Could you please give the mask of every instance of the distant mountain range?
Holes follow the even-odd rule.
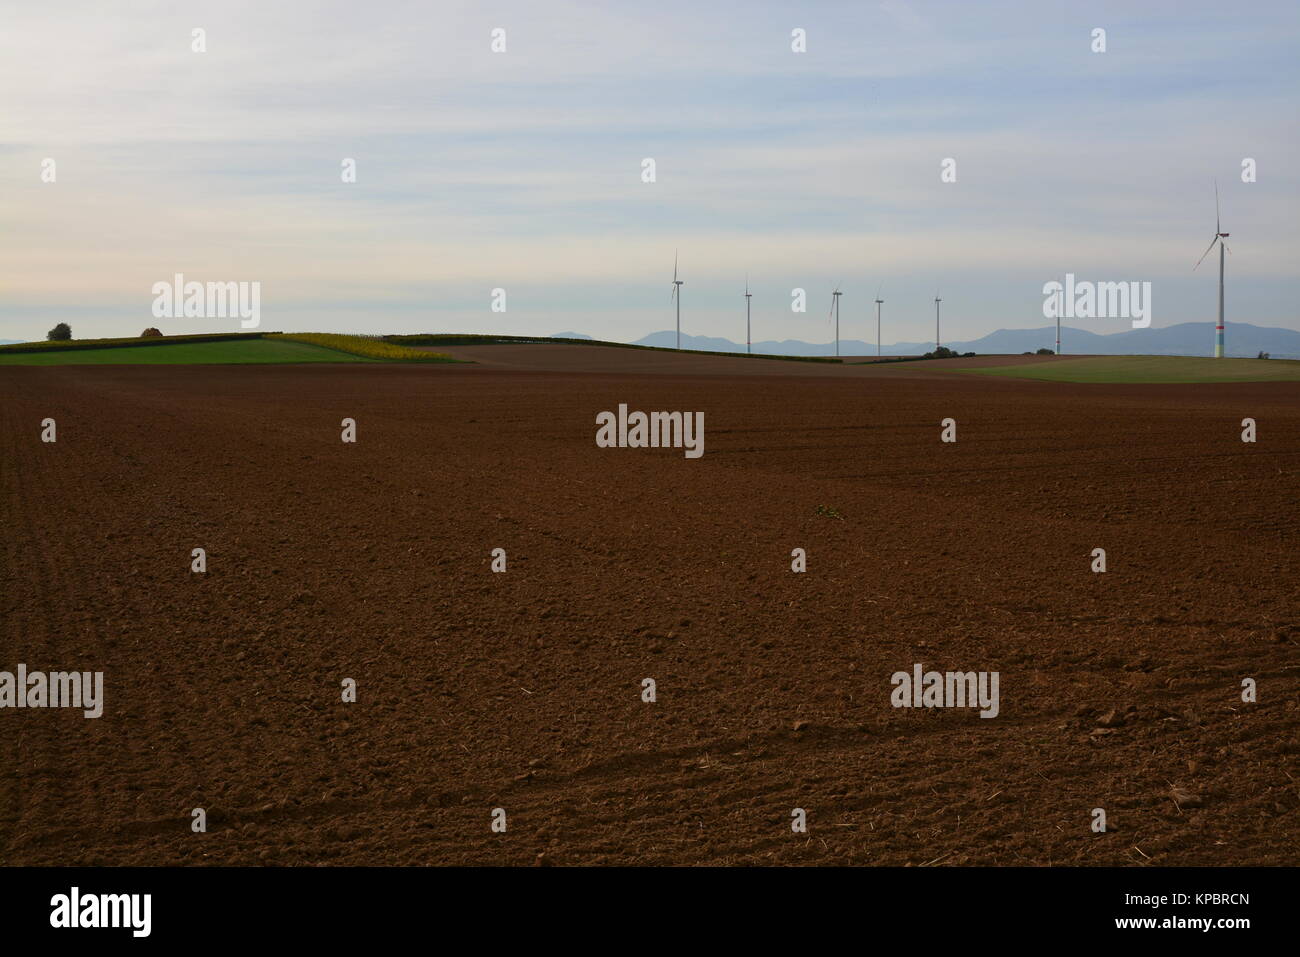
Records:
[[[1215,333],[1213,322],[1179,324],[1161,328],[1134,329],[1103,335],[1074,327],[1061,327],[1062,354],[1213,356]],[[1300,358],[1300,332],[1288,329],[1261,327],[1245,323],[1229,323],[1226,328],[1227,355],[1254,358],[1261,350],[1276,358]],[[1002,329],[975,340],[943,343],[956,351],[983,354],[1017,354],[1055,347],[1055,325],[1032,329]],[[754,342],[753,352],[767,354],[832,356],[834,344],[809,343],[800,340]],[[746,347],[729,339],[682,334],[682,348],[693,350],[743,352]],[[883,345],[883,355],[920,355],[933,349],[933,342],[903,342]],[[877,345],[854,339],[840,340],[840,355],[875,355]],[[634,344],[672,348],[676,343],[676,332],[669,330],[649,334]],[[591,339],[580,333],[559,333],[557,337]]]
[[[1185,323],[1167,327],[1132,330],[1103,335],[1072,327],[1062,327],[1062,354],[1213,356],[1214,323]],[[1261,350],[1276,358],[1300,359],[1300,332],[1291,329],[1261,327],[1246,323],[1228,323],[1226,330],[1227,354],[1236,357],[1256,357]],[[1055,347],[1055,326],[1032,329],[1002,329],[975,340],[943,343],[956,351],[983,354],[1017,354]],[[834,343],[809,343],[801,340],[765,341],[754,343],[753,352],[777,355],[825,356],[834,354]],[[728,339],[682,334],[683,349],[709,351],[744,352],[745,346]],[[933,349],[933,342],[908,342],[883,345],[883,355],[920,355]],[[839,354],[849,356],[875,355],[875,344],[853,339],[841,339]],[[634,344],[673,348],[676,343],[676,331],[666,330],[645,336]],[[554,333],[554,338],[593,339],[591,335],[575,332]],[[24,341],[0,339],[0,345]]]

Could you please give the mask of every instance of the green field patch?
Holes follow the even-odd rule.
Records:
[[[1097,356],[1029,364],[951,370],[963,374],[986,375],[1076,383],[1142,384],[1167,384],[1264,381],[1300,381],[1300,360],[1156,356]]]
[[[35,352],[0,351],[0,365],[48,366],[74,364],[127,365],[150,364],[258,364],[326,362],[333,363],[384,361],[371,359],[312,344],[284,339],[242,338],[215,342],[187,342],[80,349],[67,347]]]

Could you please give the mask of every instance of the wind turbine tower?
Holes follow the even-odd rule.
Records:
[[[1224,329],[1224,271],[1225,265],[1224,252],[1227,248],[1226,239],[1230,234],[1221,231],[1219,204],[1219,198],[1216,179],[1215,184],[1216,208],[1216,232],[1209,246],[1198,261],[1194,271],[1214,247],[1215,243],[1219,243],[1219,268],[1218,305],[1218,317],[1216,327],[1216,335],[1215,358],[1223,358],[1225,354]]]
[[[832,311],[835,322],[835,355],[839,357],[839,310],[838,308],[839,298],[842,294],[837,285],[833,293],[833,298]]]
[[[878,357],[881,357],[881,307],[884,301],[880,298],[880,292],[882,291],[883,283],[878,288],[877,297],[875,300],[877,325]]]
[[[1057,305],[1056,309],[1057,317],[1057,355],[1061,355],[1061,312],[1065,305],[1065,291],[1062,290],[1057,292]]]
[[[674,272],[672,298],[676,303],[676,315],[677,349],[680,350],[680,287],[684,282],[677,279],[678,271],[677,255],[675,251],[674,264]]]
[[[746,297],[747,337],[747,353],[752,353],[752,347],[750,317],[750,300],[752,296],[748,289],[748,280],[746,275],[745,299]]]
[[[936,295],[935,300],[934,300],[936,308],[936,352],[940,347],[940,306],[941,298]]]

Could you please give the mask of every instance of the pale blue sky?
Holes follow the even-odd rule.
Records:
[[[829,290],[842,283],[842,336],[874,339],[870,302],[883,280],[887,342],[931,337],[935,285],[944,297],[945,339],[971,339],[997,328],[1042,326],[1042,284],[1072,271],[1079,279],[1152,281],[1154,327],[1214,318],[1216,264],[1190,269],[1213,234],[1212,178],[1218,176],[1230,239],[1228,319],[1300,329],[1297,173],[1300,4],[1274,3],[834,2],[830,3],[9,3],[0,44],[0,338],[40,338],[55,321],[69,320],[77,336],[131,335],[154,323],[173,333],[238,329],[238,320],[154,320],[150,286],[181,271],[189,280],[261,281],[264,330],[577,332],[627,341],[674,324],[669,292],[674,248],[681,256],[684,332],[744,340],[744,274],[750,273],[756,338],[828,340]],[[1122,319],[1072,322],[1100,333],[1130,328]],[[808,290],[808,313],[790,312],[791,288]],[[357,159],[358,182],[340,182],[342,158]],[[207,30],[207,53],[191,53],[191,28]],[[506,29],[507,53],[490,52],[491,28]],[[508,312],[490,312],[492,288],[506,288]],[[1092,28],[1107,30],[1107,53],[1090,52]],[[939,181],[943,158],[957,160],[957,183]],[[807,30],[807,53],[790,51],[792,29]],[[657,183],[641,182],[642,158],[656,159]],[[40,182],[43,158],[57,161],[57,183]],[[1240,181],[1244,157],[1257,160],[1258,182]]]

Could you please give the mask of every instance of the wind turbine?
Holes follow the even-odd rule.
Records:
[[[1054,310],[1056,321],[1056,348],[1055,352],[1058,357],[1061,353],[1061,322],[1064,311],[1064,288],[1058,288],[1055,294],[1055,303]]]
[[[673,287],[671,297],[676,303],[677,349],[680,350],[680,291],[679,287],[684,283],[678,279],[678,258],[675,250],[674,263],[674,275],[672,283]]]
[[[839,311],[838,306],[839,298],[842,294],[837,283],[833,294],[833,298],[831,310],[835,323],[835,355],[839,356]]]
[[[881,307],[883,300],[879,297],[883,287],[883,279],[878,287],[877,297],[875,298],[877,326],[878,358],[881,354]]]
[[[750,329],[750,300],[752,295],[749,291],[748,286],[748,278],[746,273],[745,295],[746,301],[747,331],[747,353],[752,352],[752,347]]]
[[[942,300],[938,295],[938,287],[936,287],[936,296],[934,300],[936,308],[936,352],[940,347],[940,307],[939,305]]]
[[[1215,183],[1216,209],[1216,229],[1214,237],[1194,268],[1194,271],[1214,247],[1215,243],[1219,243],[1219,276],[1218,299],[1218,318],[1216,328],[1216,335],[1215,358],[1223,358],[1225,353],[1224,336],[1224,250],[1228,248],[1225,240],[1230,234],[1221,231],[1219,205],[1219,198],[1216,178]]]

